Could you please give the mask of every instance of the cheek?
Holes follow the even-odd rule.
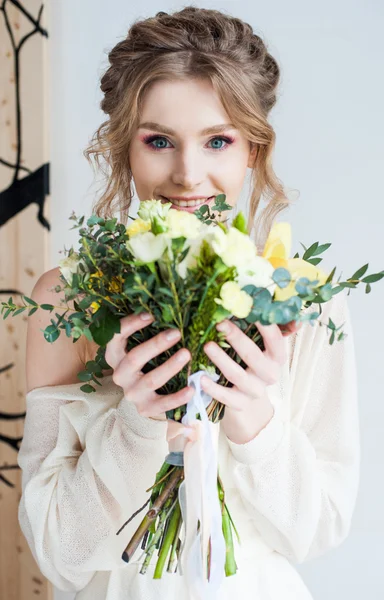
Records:
[[[137,148],[133,147],[129,155],[129,161],[136,189],[139,196],[146,196],[150,193],[164,180],[165,172],[164,165],[160,162],[155,160],[151,153],[143,151],[140,147]]]

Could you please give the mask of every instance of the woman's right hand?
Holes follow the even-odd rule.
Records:
[[[145,374],[141,370],[149,361],[173,346],[180,340],[181,334],[177,329],[167,330],[140,344],[128,352],[126,351],[127,339],[134,333],[153,322],[154,316],[145,313],[123,317],[120,321],[121,327],[120,333],[116,333],[106,346],[105,360],[114,370],[112,378],[115,383],[123,388],[125,397],[135,403],[138,413],[143,416],[150,417],[156,417],[185,404],[193,397],[194,389],[187,386],[175,393],[167,395],[159,395],[155,390],[160,388],[179,372],[188,362],[191,358],[190,351],[183,347],[161,365]],[[148,315],[147,320],[144,315]]]

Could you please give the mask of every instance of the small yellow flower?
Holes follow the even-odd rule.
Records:
[[[122,288],[122,277],[120,276],[116,277],[113,277],[111,282],[110,285],[110,289],[113,293],[117,293],[121,292]]]
[[[144,220],[140,218],[137,218],[126,229],[127,234],[131,238],[141,233],[143,233],[151,230],[151,222],[148,220]]]
[[[241,289],[237,283],[233,281],[228,281],[223,284],[220,291],[220,299],[215,299],[216,303],[221,305],[237,318],[246,318],[251,311],[253,304],[253,300],[251,296]]]
[[[100,308],[100,304],[97,302],[92,302],[92,304],[90,306],[91,312],[94,313]]]

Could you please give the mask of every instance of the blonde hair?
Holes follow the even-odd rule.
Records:
[[[129,29],[127,37],[114,46],[108,55],[110,65],[102,77],[100,87],[104,95],[100,107],[108,116],[94,134],[84,154],[91,164],[91,156],[106,178],[106,186],[102,195],[91,208],[98,216],[109,218],[119,209],[121,222],[126,224],[133,195],[131,170],[127,162],[129,146],[139,122],[140,110],[145,92],[154,81],[193,78],[209,80],[234,124],[250,142],[258,147],[252,173],[252,189],[249,201],[249,223],[253,224],[259,249],[263,246],[276,215],[290,204],[283,187],[272,167],[272,158],[275,142],[275,132],[266,118],[276,102],[276,90],[280,76],[278,64],[268,51],[265,42],[254,32],[249,24],[216,10],[188,6],[171,14],[159,12],[153,17],[135,22]],[[255,222],[255,218],[262,196],[268,203]]]

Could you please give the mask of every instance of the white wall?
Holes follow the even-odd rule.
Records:
[[[384,224],[384,202],[382,185],[384,124],[383,116],[384,96],[382,69],[384,54],[384,5],[378,0],[324,0],[320,3],[306,0],[272,0],[268,2],[228,1],[194,2],[200,6],[224,10],[249,22],[265,36],[282,69],[281,97],[271,116],[278,136],[274,168],[287,187],[300,189],[301,198],[285,216],[292,222],[296,250],[302,250],[299,242],[334,242],[326,255],[329,267],[337,266],[349,277],[354,269],[370,262],[370,273],[384,269],[382,231]],[[107,64],[106,53],[126,32],[132,19],[152,15],[159,10],[169,11],[184,5],[180,2],[140,0],[141,13],[124,0],[56,0],[52,5],[51,41],[52,51],[52,209],[51,267],[58,265],[60,249],[76,243],[76,232],[69,232],[71,210],[79,214],[89,211],[93,194],[91,170],[82,154],[89,138],[104,117],[99,108],[98,78]],[[367,297],[362,289],[351,292],[350,301],[356,345],[359,383],[362,444],[361,486],[351,532],[345,543],[325,556],[297,567],[316,600],[359,600],[363,594],[374,600],[384,597],[383,564],[384,512],[384,489],[382,480],[384,451],[383,434],[384,408],[381,373],[383,358],[384,321],[382,312],[384,289],[381,281]]]

